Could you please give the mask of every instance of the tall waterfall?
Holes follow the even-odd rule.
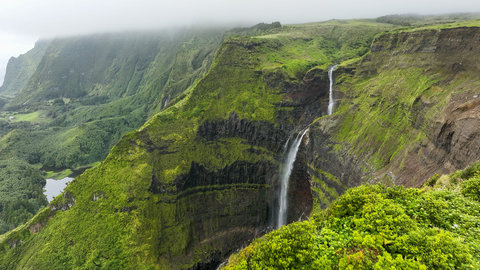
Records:
[[[301,143],[304,136],[308,130],[307,128],[296,136],[296,137],[290,145],[288,139],[285,145],[285,154],[286,154],[284,162],[280,172],[280,177],[281,185],[279,197],[279,210],[277,224],[278,229],[281,225],[286,225],[287,220],[287,216],[288,198],[287,199],[289,178],[293,169],[293,167],[297,154],[299,148]]]
[[[330,115],[333,113],[333,108],[335,104],[335,102],[333,98],[333,73],[334,69],[339,65],[335,65],[331,67],[330,68],[328,72],[329,82],[329,97],[328,112],[327,110],[329,116]]]

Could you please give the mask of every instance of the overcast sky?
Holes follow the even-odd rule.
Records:
[[[159,28],[171,26],[185,26],[197,24],[254,24],[260,22],[280,21],[282,23],[295,23],[321,21],[331,19],[368,18],[391,14],[411,13],[430,14],[457,12],[475,12],[480,11],[480,0],[474,0],[303,0],[176,0],[170,1],[156,0],[0,0],[0,85],[3,81],[5,65],[11,56],[17,56],[33,47],[34,43],[38,38],[112,31]]]

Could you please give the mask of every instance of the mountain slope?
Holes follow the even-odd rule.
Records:
[[[7,234],[2,242],[5,249],[3,260],[5,267],[33,268],[118,267],[173,268],[212,268],[237,247],[269,229],[276,214],[276,196],[279,153],[290,132],[309,123],[316,117],[325,113],[328,94],[328,82],[324,74],[317,69],[309,71],[314,66],[326,66],[333,62],[358,56],[367,51],[373,37],[391,26],[364,21],[335,22],[271,28],[256,36],[233,33],[220,47],[209,71],[181,100],[152,118],[137,132],[129,133],[113,148],[107,159],[98,166],[87,171],[68,186],[64,196],[57,197],[55,201],[27,226]],[[307,214],[312,207],[306,200],[304,210]],[[292,212],[290,219],[300,218],[300,214]],[[54,216],[46,221],[45,216]]]
[[[44,55],[50,41],[38,41],[32,49],[26,53],[21,55],[17,58],[13,57],[8,62],[5,76],[3,84],[0,88],[0,95],[2,95],[10,97],[14,96],[25,87],[32,75],[34,74]]]
[[[168,106],[169,102],[186,90],[209,69],[215,50],[222,39],[223,29],[180,29],[174,33],[163,31],[98,35],[55,39],[47,43],[37,43],[37,47],[19,59],[32,58],[32,54],[38,55],[41,46],[46,52],[25,87],[4,107],[10,110],[0,112],[0,161],[12,166],[0,166],[0,175],[4,175],[7,180],[0,182],[0,189],[11,189],[10,193],[4,194],[0,215],[0,234],[24,222],[46,204],[42,190],[38,185],[37,175],[42,175],[46,171],[56,171],[88,165],[104,159],[113,145],[126,133],[141,126],[149,116]],[[36,172],[27,176],[15,167],[26,167]],[[29,70],[30,66],[22,60],[19,70]],[[7,85],[12,86],[16,81],[6,80]],[[9,65],[9,75],[14,73],[13,66]],[[35,204],[26,203],[36,197]],[[25,199],[25,204],[17,203]]]
[[[3,156],[17,156],[33,164],[40,163],[47,169],[63,169],[91,163],[103,159],[113,144],[127,131],[137,128],[143,124],[149,116],[160,110],[187,88],[207,70],[222,34],[221,30],[202,31],[188,30],[173,34],[166,32],[135,33],[99,35],[52,40],[42,61],[27,85],[6,105],[6,109],[19,111],[14,117],[21,119],[24,115],[37,114],[38,125],[26,132],[12,132],[0,144]]]

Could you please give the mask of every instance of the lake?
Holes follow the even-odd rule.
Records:
[[[59,180],[53,179],[46,179],[46,184],[44,190],[44,194],[46,195],[48,202],[50,202],[58,195],[63,192],[64,188],[66,187],[68,183],[75,179],[70,177],[66,177],[64,178]]]

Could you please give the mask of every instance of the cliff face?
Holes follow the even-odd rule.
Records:
[[[346,59],[365,51],[375,35],[389,26],[350,23],[330,22],[322,24],[270,28],[253,37],[234,33],[221,45],[206,76],[164,110],[150,119],[139,131],[127,134],[112,150],[104,162],[95,168],[88,170],[69,185],[63,197],[59,196],[50,206],[49,219],[44,226],[34,226],[34,233],[24,229],[4,237],[1,244],[5,249],[2,262],[5,267],[32,267],[36,268],[75,267],[87,268],[96,266],[127,268],[142,265],[146,267],[165,269],[212,269],[232,251],[271,228],[277,212],[278,173],[284,145],[289,135],[302,129],[326,111],[328,100],[328,80],[325,68],[336,59]],[[287,216],[290,221],[309,216],[313,201],[309,187],[308,175],[296,167],[296,176],[290,188],[290,196],[294,202]],[[62,262],[61,266],[51,262]]]
[[[479,95],[477,87],[478,83],[480,40],[480,29],[476,27],[428,29],[409,32],[397,32],[385,34],[376,38],[371,47],[371,52],[355,64],[343,65],[335,72],[337,96],[341,96],[341,103],[334,116],[320,120],[313,126],[314,138],[310,144],[309,149],[317,169],[328,171],[348,187],[356,183],[351,181],[352,177],[362,178],[366,181],[380,181],[390,184],[400,184],[408,186],[419,186],[436,172],[447,173],[460,169],[479,159]],[[327,139],[319,142],[315,139],[323,136]]]
[[[21,88],[13,101],[8,105],[8,109],[14,109],[44,105],[57,99],[69,100],[70,103],[80,102],[84,104],[102,104],[130,96],[149,95],[155,105],[168,96],[171,100],[189,86],[199,75],[207,70],[212,59],[212,55],[221,39],[222,29],[214,29],[206,31],[192,29],[170,33],[166,31],[139,32],[82,36],[56,39],[51,41],[45,51],[41,61],[25,87]]]
[[[34,218],[33,230],[22,228],[3,237],[0,243],[4,249],[2,264],[8,268],[86,268],[93,267],[132,268],[138,265],[163,269],[211,269],[235,249],[272,228],[278,208],[279,170],[286,141],[301,130],[310,128],[302,142],[290,179],[288,221],[295,221],[309,216],[311,211],[326,206],[348,188],[366,181],[380,181],[390,184],[420,185],[432,170],[455,168],[478,157],[478,129],[478,105],[476,94],[478,82],[478,28],[434,29],[387,33],[371,40],[388,26],[342,22],[329,22],[324,24],[268,28],[256,36],[239,33],[233,34],[219,47],[207,75],[138,130],[125,135],[100,165],[87,171],[68,186],[64,195],[56,198],[42,216]],[[335,96],[339,105],[332,116],[326,116],[328,101],[328,65],[361,56],[369,47],[371,52],[356,60],[343,63],[335,72]]]
[[[21,90],[25,87],[31,77],[35,72],[40,62],[44,55],[50,41],[40,41],[36,43],[34,48],[26,53],[21,55],[17,58],[13,57],[9,60],[7,67],[5,76],[3,84],[0,88],[0,94],[6,96],[11,97],[15,95]]]

